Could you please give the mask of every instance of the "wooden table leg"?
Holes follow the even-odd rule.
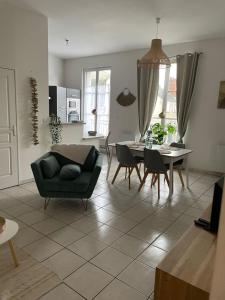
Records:
[[[12,240],[9,240],[8,243],[10,248],[11,254],[12,255],[15,266],[16,267],[20,266],[19,265],[16,255],[15,250],[13,246]]]
[[[186,162],[185,170],[186,176],[186,185],[188,189],[189,187],[189,168],[188,161],[188,157],[187,155]]]
[[[111,145],[110,158],[109,156],[108,166],[106,180],[108,180],[110,170],[111,166],[112,159],[113,153],[113,148]]]

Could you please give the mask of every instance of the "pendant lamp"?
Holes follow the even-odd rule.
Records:
[[[149,51],[138,61],[138,67],[142,68],[143,67],[163,68],[167,68],[171,65],[170,61],[168,57],[165,53],[162,48],[162,40],[160,39],[158,39],[158,26],[160,22],[160,18],[156,18],[157,31],[156,32],[156,38],[154,39],[152,39],[151,47]]]

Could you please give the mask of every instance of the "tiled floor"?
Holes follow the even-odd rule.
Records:
[[[56,273],[59,279],[59,283],[55,288],[50,287],[48,292],[40,287],[38,296],[34,299],[50,300],[54,299],[76,300],[80,299],[115,300],[119,299],[126,300],[153,299],[154,279],[155,268],[193,222],[195,218],[199,217],[212,200],[212,187],[218,177],[194,172],[190,172],[190,189],[182,189],[179,179],[175,173],[174,197],[168,201],[168,188],[162,177],[161,190],[161,197],[158,201],[156,187],[150,188],[150,177],[141,192],[137,192],[139,183],[134,173],[132,177],[132,189],[128,190],[128,183],[122,172],[113,186],[106,178],[106,164],[104,164],[102,172],[92,198],[89,202],[88,212],[84,211],[80,200],[53,199],[45,212],[43,208],[43,199],[38,195],[36,187],[33,182],[0,191],[0,215],[16,220],[19,224],[20,230],[14,240],[17,247],[23,249],[41,264]],[[117,165],[114,159],[111,174],[111,179]]]

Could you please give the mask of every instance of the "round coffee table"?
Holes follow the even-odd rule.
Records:
[[[15,266],[16,267],[19,265],[18,262],[15,251],[13,246],[12,239],[16,234],[17,233],[19,228],[18,224],[14,221],[7,219],[6,218],[5,229],[1,234],[0,232],[0,245],[5,243],[8,242]]]

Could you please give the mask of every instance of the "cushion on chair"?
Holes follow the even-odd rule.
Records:
[[[67,193],[81,193],[86,192],[90,183],[92,172],[82,172],[76,179],[72,180],[63,180],[57,175],[54,177],[50,179],[45,179],[45,187],[46,191],[53,192],[65,192],[65,198]]]
[[[88,155],[82,168],[82,170],[87,171],[92,171],[96,161],[97,155],[97,151],[95,147],[93,146],[90,151]]]
[[[44,173],[45,178],[51,178],[55,176],[60,170],[60,166],[56,158],[52,155],[51,155],[47,157],[42,159],[40,163],[42,169],[43,175]]]
[[[79,165],[75,164],[66,164],[68,165],[64,165],[61,169],[60,172],[59,177],[64,180],[69,180],[76,179],[79,175],[80,177],[81,171],[81,169]]]

